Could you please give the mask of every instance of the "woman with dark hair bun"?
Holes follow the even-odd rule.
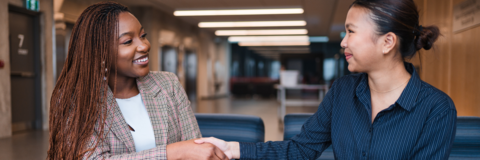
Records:
[[[344,49],[349,71],[360,73],[345,76],[335,81],[315,114],[306,121],[300,134],[287,141],[259,143],[227,142],[214,138],[205,138],[194,141],[199,144],[207,142],[214,144],[224,151],[227,156],[235,158],[251,159],[317,159],[331,144],[336,159],[448,159],[456,131],[456,121],[457,113],[453,102],[448,95],[421,80],[412,64],[405,62],[405,59],[412,58],[419,49],[430,50],[439,35],[439,29],[435,26],[422,26],[419,22],[419,16],[416,6],[412,0],[355,0],[351,6],[347,15],[345,25],[347,33],[341,44]]]
[[[78,159],[226,159],[224,153],[212,144],[200,145],[194,143],[193,139],[201,137],[200,131],[186,95],[177,78],[174,74],[165,72],[150,72],[148,67],[150,46],[147,35],[138,20],[128,10],[126,6],[113,2],[102,2],[90,6],[80,15],[72,31],[67,59],[52,95],[49,120],[50,140],[47,159],[65,160]]]

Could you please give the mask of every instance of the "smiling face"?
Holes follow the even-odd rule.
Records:
[[[117,63],[117,76],[121,76],[135,78],[146,76],[149,72],[148,61],[149,63],[148,56],[150,49],[150,43],[146,38],[146,34],[143,28],[140,23],[131,13],[127,12],[123,12],[119,14],[119,31]]]
[[[345,25],[346,29],[346,35],[342,41],[341,46],[345,49],[345,53],[346,59],[349,65],[348,66],[349,71],[354,72],[368,72],[378,67],[377,62],[381,61],[383,57],[382,52],[382,46],[381,42],[382,38],[376,36],[375,30],[377,26],[376,26],[371,18],[370,12],[366,9],[359,7],[352,6],[349,10],[347,16]]]

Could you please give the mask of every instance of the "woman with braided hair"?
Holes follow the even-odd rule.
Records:
[[[336,80],[319,107],[316,113],[305,122],[300,133],[288,141],[257,143],[227,142],[213,138],[207,138],[195,141],[199,143],[209,142],[214,144],[224,151],[229,157],[245,159],[316,159],[331,145],[336,159],[386,159],[390,160],[399,159],[448,159],[455,135],[457,113],[453,102],[448,95],[421,80],[412,64],[404,61],[414,56],[417,51],[421,49],[430,50],[440,33],[437,26],[419,26],[419,13],[413,0],[355,0],[351,6],[346,17],[345,27],[347,32],[341,44],[344,51],[349,70],[358,74],[349,75]]]
[[[175,75],[167,72],[149,72],[148,59],[150,44],[146,38],[147,34],[137,19],[128,10],[126,6],[113,2],[102,2],[90,6],[80,15],[73,29],[66,62],[55,87],[51,101],[49,122],[50,134],[50,143],[47,159],[194,159],[227,159],[222,151],[210,144],[206,145],[194,144],[193,139],[201,136],[196,120],[184,91],[178,81]]]

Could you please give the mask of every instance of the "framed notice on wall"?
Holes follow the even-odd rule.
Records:
[[[476,26],[480,24],[480,0],[466,0],[454,6],[453,11],[453,31],[456,32],[462,31],[471,27]]]

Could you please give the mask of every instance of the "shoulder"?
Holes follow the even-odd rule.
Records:
[[[170,72],[160,71],[150,71],[148,75],[146,77],[152,78],[156,80],[178,80],[177,76],[174,74]]]
[[[165,90],[168,92],[173,92],[180,84],[176,75],[172,73],[168,72],[158,71],[150,71],[146,76],[138,78],[138,83],[140,88],[149,91],[153,92],[155,94],[159,92],[161,90]]]
[[[150,71],[148,75],[143,78],[145,79],[149,79],[153,80],[157,82],[157,84],[164,86],[165,85],[172,85],[172,82],[176,82],[178,81],[178,77],[174,74],[170,72],[160,71]]]
[[[425,104],[424,106],[430,106],[430,117],[435,117],[443,115],[441,114],[446,114],[450,112],[456,112],[456,109],[453,101],[447,94],[433,86],[423,81],[422,80],[421,87],[421,93],[419,99],[419,100]]]

